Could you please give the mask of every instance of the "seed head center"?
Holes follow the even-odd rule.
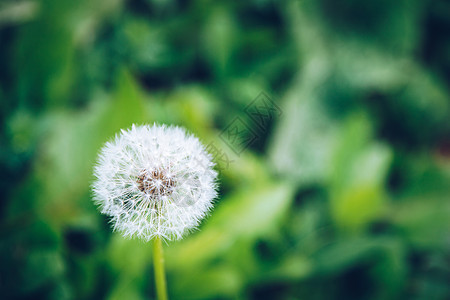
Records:
[[[152,171],[144,170],[141,172],[137,179],[138,189],[143,192],[150,196],[165,196],[170,195],[175,184],[172,178],[168,177],[165,170],[156,169]]]

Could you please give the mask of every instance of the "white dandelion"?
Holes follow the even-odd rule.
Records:
[[[213,170],[214,164],[211,157],[197,138],[189,134],[183,128],[161,125],[145,126],[137,126],[133,125],[131,129],[122,131],[113,141],[107,142],[101,150],[94,172],[96,179],[93,185],[94,199],[104,214],[110,216],[114,229],[120,232],[127,237],[138,237],[147,241],[156,238],[170,240],[180,239],[188,232],[197,227],[199,223],[212,208],[212,201],[217,195],[217,173]]]

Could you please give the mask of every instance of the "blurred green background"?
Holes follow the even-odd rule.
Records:
[[[207,145],[214,145],[221,154],[215,156],[220,172],[220,194],[213,212],[192,235],[165,246],[169,296],[177,299],[450,299],[450,37],[450,3],[446,1],[399,0],[287,1],[89,0],[1,0],[0,13],[0,299],[152,299],[154,292],[150,243],[126,239],[111,231],[107,218],[99,213],[91,199],[92,168],[100,147],[123,127],[152,122],[181,125],[197,135]],[[256,139],[238,155],[226,144],[227,131],[237,116],[248,135]],[[262,92],[273,102],[262,123],[250,118],[248,107]]]

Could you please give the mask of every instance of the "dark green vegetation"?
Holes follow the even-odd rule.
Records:
[[[92,168],[99,148],[119,130],[134,123],[162,123],[182,125],[219,150],[221,194],[214,211],[198,231],[166,248],[169,295],[175,299],[450,299],[450,99],[450,6],[448,1],[399,0],[243,1],[70,0],[16,1],[0,2],[0,299],[150,299],[154,294],[150,245],[112,233],[107,219],[98,212],[91,199]],[[248,126],[242,139],[256,137],[254,142],[237,156],[223,140],[235,118]],[[249,104],[264,91],[282,111],[263,109],[270,118],[249,118]]]

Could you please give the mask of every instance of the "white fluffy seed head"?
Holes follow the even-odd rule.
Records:
[[[195,228],[211,209],[213,200],[217,195],[217,172],[213,170],[214,164],[211,157],[197,138],[189,134],[183,128],[161,125],[145,126],[137,126],[133,125],[131,129],[122,131],[113,141],[107,142],[101,150],[94,172],[96,179],[93,185],[94,200],[104,214],[110,216],[114,229],[120,232],[127,237],[138,237],[148,241],[155,237],[160,237],[167,240],[174,240],[182,238],[184,234]]]

